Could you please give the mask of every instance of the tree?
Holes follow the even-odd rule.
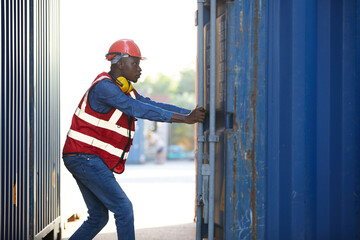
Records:
[[[177,85],[177,83],[172,80],[172,78],[161,73],[158,74],[154,76],[150,76],[146,77],[144,81],[138,86],[136,88],[141,92],[144,94],[149,95],[160,95],[167,94],[174,95],[176,91]]]

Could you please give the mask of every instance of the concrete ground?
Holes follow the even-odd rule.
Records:
[[[124,173],[120,175],[115,174],[118,182],[133,203],[135,219],[136,240],[190,240],[195,239],[194,209],[195,195],[195,165],[193,161],[183,160],[168,161],[164,164],[147,163],[142,165],[126,165],[126,169]],[[108,223],[104,228],[94,239],[97,240],[117,239],[115,223],[112,212]],[[66,223],[66,227],[62,233],[63,240],[68,239],[71,235],[81,224],[86,219],[87,215],[84,207],[80,213],[81,218],[75,221]],[[83,202],[82,198],[77,197],[76,199],[71,199],[71,202]]]

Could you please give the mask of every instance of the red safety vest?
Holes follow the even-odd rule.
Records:
[[[116,108],[112,108],[110,112],[103,114],[92,110],[89,103],[88,95],[93,86],[100,81],[106,79],[111,79],[110,75],[104,72],[96,77],[91,86],[82,99],[79,104],[72,119],[72,124],[68,133],[66,141],[63,150],[63,154],[76,153],[82,153],[93,154],[101,157],[110,169],[116,173],[122,173],[124,170],[124,165],[129,153],[130,148],[134,134],[135,128],[134,122],[135,118],[131,116],[130,117]],[[135,99],[137,94],[136,90],[132,90],[128,95]]]

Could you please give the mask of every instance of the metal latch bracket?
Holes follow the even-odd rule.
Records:
[[[201,135],[202,136],[198,136],[197,139],[198,142],[205,142],[205,136]]]
[[[211,135],[208,137],[208,141],[211,142],[219,142],[219,136],[217,135]]]
[[[202,167],[202,175],[205,176],[209,176],[211,175],[211,171],[210,166],[209,164],[203,164]]]

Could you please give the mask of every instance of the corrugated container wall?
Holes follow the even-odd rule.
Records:
[[[307,1],[249,0],[221,1],[217,0],[216,39],[216,132],[217,136],[215,170],[215,198],[214,217],[215,239],[360,239],[360,9],[360,0]],[[207,41],[210,6],[209,1],[197,1],[204,6],[204,105],[208,110],[210,86],[208,78],[210,57],[207,53],[211,41]],[[204,144],[204,165],[207,158],[208,138]],[[204,135],[207,136],[208,126],[208,121],[204,125]],[[202,229],[202,237],[206,237],[206,230]],[[200,191],[199,197],[207,196]]]
[[[58,236],[60,224],[60,191],[59,181],[60,176],[59,113],[59,0],[12,1],[4,0],[1,3],[1,82],[0,89],[1,93],[0,102],[1,111],[0,148],[1,159],[0,164],[0,239],[41,239],[46,236]]]

